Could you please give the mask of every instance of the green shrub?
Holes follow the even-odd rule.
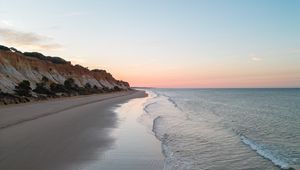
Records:
[[[45,87],[45,83],[41,82],[43,83],[38,83],[37,82],[36,87],[33,91],[39,94],[53,95],[54,93],[50,91],[50,90]]]
[[[60,84],[52,83],[50,86],[50,90],[54,93],[65,93],[69,91],[65,88],[65,86]]]
[[[71,90],[75,88],[76,88],[76,86],[75,82],[73,78],[68,78],[68,79],[64,81],[64,85],[66,89]]]
[[[26,56],[36,58],[42,60],[46,60],[46,56],[43,55],[43,54],[36,52],[24,52],[23,54]]]
[[[41,53],[35,52],[24,52],[23,54],[26,56],[39,59],[42,60],[46,60],[51,62],[55,64],[64,64],[68,63],[67,61],[59,57],[56,57],[46,56]]]
[[[30,86],[30,82],[28,80],[24,80],[21,82],[16,86],[15,85],[15,90],[13,91],[15,91],[17,95],[22,96],[30,97],[31,95],[31,90],[32,90]]]
[[[66,64],[69,63],[65,60],[59,57],[53,57],[47,56],[47,60],[48,60],[55,64]]]
[[[10,48],[6,47],[7,46],[0,45],[0,50],[6,51],[10,51]]]

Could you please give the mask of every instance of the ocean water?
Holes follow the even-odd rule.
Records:
[[[193,170],[210,169],[214,170],[223,169],[253,169],[257,170],[280,169],[300,169],[300,89],[145,89],[149,95],[142,105],[144,112],[139,118],[139,122],[146,126],[161,143],[162,147],[162,151],[165,157],[164,169],[169,170]]]

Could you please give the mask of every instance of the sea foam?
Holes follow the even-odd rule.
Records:
[[[242,135],[240,137],[243,143],[247,145],[253,150],[257,152],[258,154],[267,159],[271,161],[277,166],[278,166],[282,169],[292,169],[292,167],[290,167],[288,161],[287,163],[287,159],[282,157],[283,156],[277,155],[273,152],[269,150],[262,145],[261,145],[246,137]]]

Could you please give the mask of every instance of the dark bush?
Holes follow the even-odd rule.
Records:
[[[13,91],[15,91],[17,95],[22,96],[30,97],[31,95],[31,90],[32,90],[30,86],[30,82],[28,80],[24,80],[21,82],[16,86],[15,85],[15,90]]]
[[[107,87],[104,86],[102,89],[104,92],[110,92],[111,90]]]
[[[91,89],[87,89],[82,87],[77,87],[76,92],[80,95],[88,95],[93,93],[89,90]]]
[[[92,87],[90,83],[86,83],[84,87],[87,89],[91,89]]]
[[[73,78],[67,78],[69,79],[65,80],[64,84],[65,88],[71,90],[75,88],[76,88],[76,86],[75,82]]]
[[[116,91],[121,91],[122,89],[120,87],[116,86],[114,86],[113,90]]]
[[[6,51],[10,51],[10,48],[6,47],[7,46],[0,45],[0,50]]]
[[[11,47],[10,50],[16,53],[22,54],[23,53],[15,48]]]
[[[42,60],[46,60],[46,56],[43,55],[43,54],[36,52],[24,52],[23,54],[26,56],[36,58]]]
[[[3,104],[5,105],[10,104],[15,104],[28,102],[31,100],[26,97],[20,96],[8,93],[0,92],[0,105]]]
[[[45,83],[46,83],[50,80],[46,77],[44,75],[42,78],[42,82]]]
[[[91,91],[94,93],[103,93],[104,92],[103,89],[98,87],[99,86],[94,85]]]
[[[26,56],[36,58],[42,60],[46,60],[51,62],[55,64],[64,64],[69,63],[63,59],[59,57],[56,57],[46,56],[40,53],[36,52],[24,52],[23,54]]]
[[[45,83],[41,82],[43,83],[38,83],[37,82],[36,87],[33,91],[39,94],[53,95],[54,93],[50,91],[50,90],[45,87]]]
[[[65,86],[60,84],[52,83],[50,86],[50,90],[54,93],[65,93],[69,91],[65,88]]]
[[[66,64],[69,63],[65,60],[59,57],[52,57],[48,56],[47,59],[48,60],[55,64]]]

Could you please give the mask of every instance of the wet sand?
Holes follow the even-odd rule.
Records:
[[[94,164],[91,169],[112,170],[160,170],[164,169],[164,157],[161,150],[161,142],[157,139],[152,131],[152,127],[150,128],[143,122],[148,120],[144,120],[144,104],[148,98],[137,98],[131,100],[126,103],[122,104],[114,110],[117,114],[118,121],[117,128],[113,129],[112,133],[116,140],[115,141],[113,148],[109,150],[104,154],[103,158],[99,164]]]
[[[103,153],[109,149],[113,148],[115,139],[111,134],[112,130],[117,126],[117,114],[111,110],[112,108],[133,98],[143,97],[147,94],[143,92],[131,91],[130,92],[114,93],[105,95],[97,95],[66,99],[37,103],[13,106],[0,108],[0,169],[19,170],[29,169],[33,170],[37,170],[41,169],[46,170],[85,169],[91,169],[88,165],[103,161]]]

